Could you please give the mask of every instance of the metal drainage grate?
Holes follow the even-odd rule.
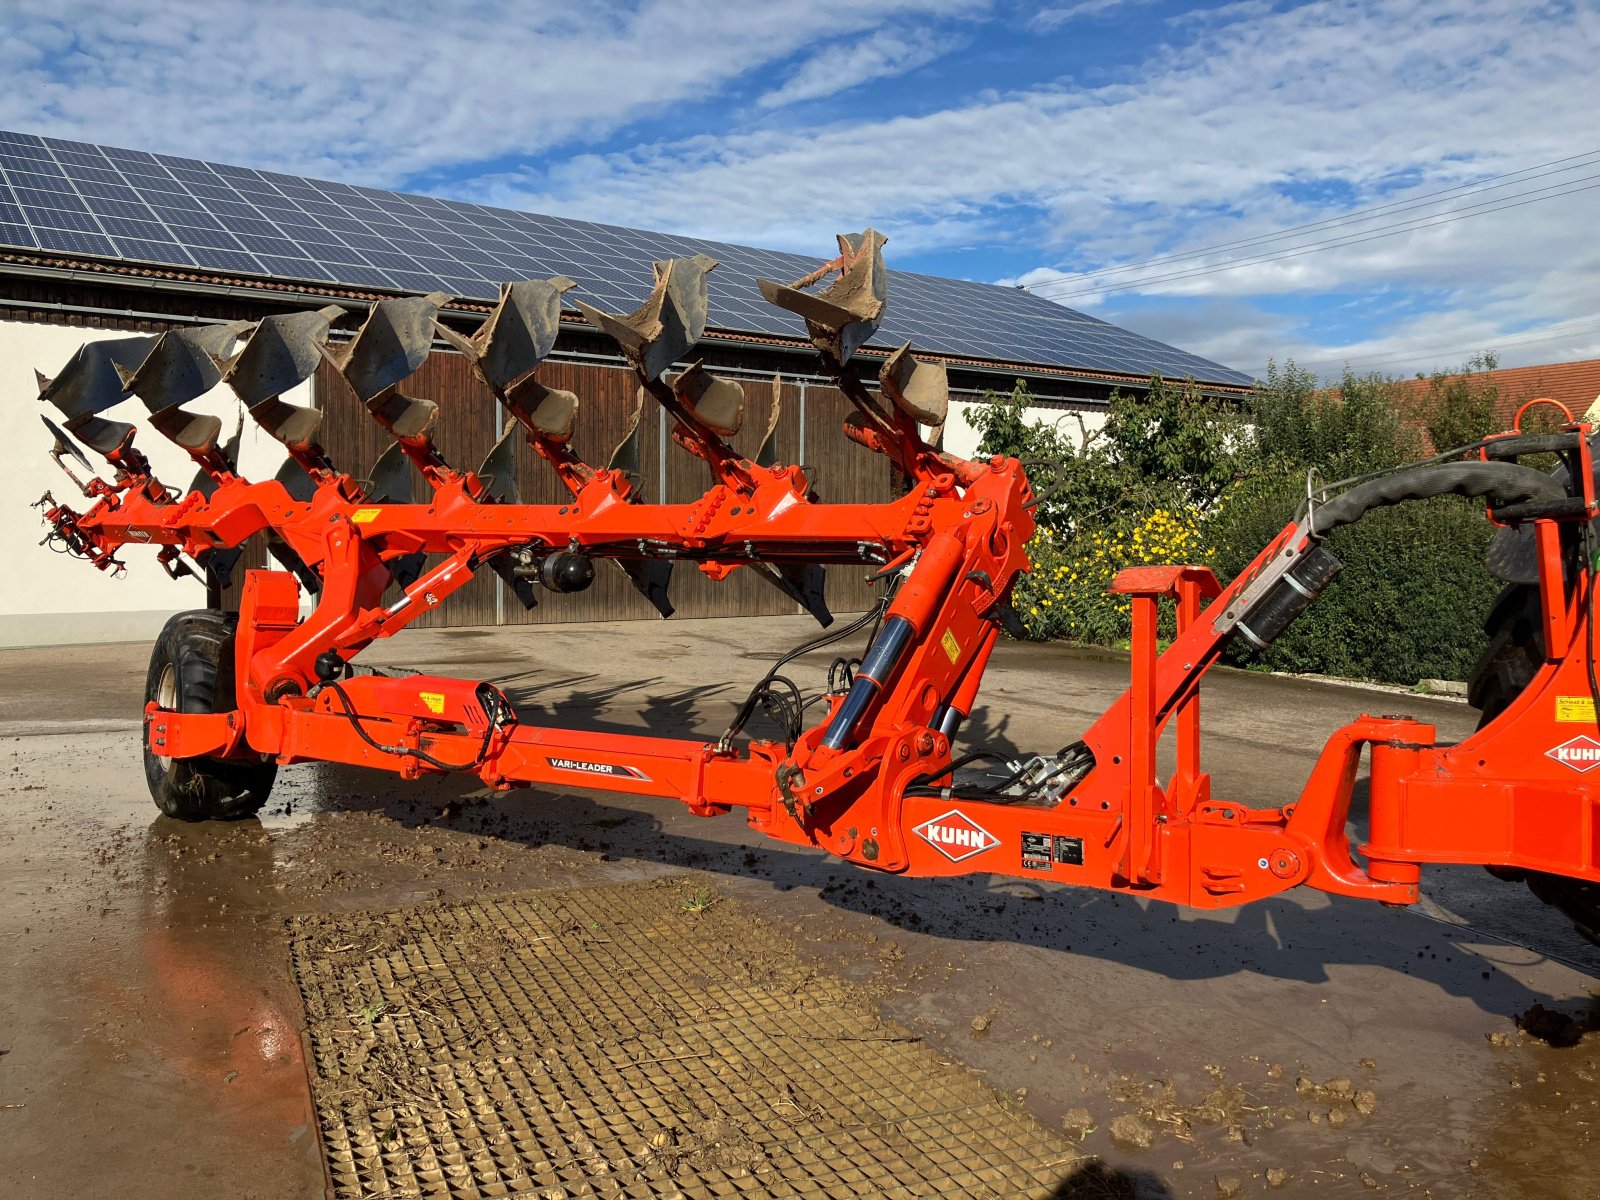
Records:
[[[527,894],[458,905],[302,918],[294,925],[293,966],[308,1018],[312,1083],[335,1200],[376,1198],[585,1197],[1049,1197],[1085,1160],[960,1067],[943,1061],[902,1030],[882,1022],[841,983],[802,964],[777,936],[693,879],[678,880]]]

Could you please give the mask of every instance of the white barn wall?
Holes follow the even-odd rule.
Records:
[[[1091,433],[1101,428],[1106,421],[1106,410],[1102,407],[1080,410],[1030,406],[1023,411],[1029,424],[1055,426],[1075,444],[1081,444],[1084,429]],[[981,435],[968,419],[968,413],[982,405],[983,401],[952,399],[943,438],[943,450],[961,457],[970,458],[976,455]]]
[[[51,441],[39,418],[42,413],[60,421],[57,410],[38,401],[34,369],[55,375],[85,341],[138,335],[125,332],[0,320],[0,446],[5,446],[5,471],[0,474],[0,568],[8,582],[0,591],[0,647],[153,639],[172,612],[205,606],[204,584],[195,579],[170,580],[156,561],[154,548],[129,546],[121,554],[128,568],[120,579],[38,544],[46,531],[40,510],[30,508],[46,490],[80,513],[90,504],[48,458]],[[182,492],[197,471],[188,456],[143,421],[144,406],[134,398],[107,415],[139,425],[135,444],[148,456],[160,480]],[[246,417],[241,444],[241,473],[254,481],[272,477],[283,459],[282,447]],[[241,407],[235,398],[222,387],[189,407],[223,417],[229,435]],[[284,398],[296,403],[310,404],[309,383]],[[111,469],[91,451],[89,456],[108,480]]]

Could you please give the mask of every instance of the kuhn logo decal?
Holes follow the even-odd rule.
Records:
[[[1600,743],[1586,735],[1580,735],[1546,751],[1546,756],[1581,773],[1585,773],[1600,766]]]
[[[621,765],[592,762],[561,757],[548,757],[547,762],[553,768],[587,774],[648,781],[650,777],[631,767]]]
[[[914,831],[952,862],[959,862],[999,846],[1000,840],[958,810],[953,809],[916,827]]]

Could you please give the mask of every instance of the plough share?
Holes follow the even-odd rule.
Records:
[[[146,772],[157,803],[172,816],[202,819],[256,812],[281,765],[320,759],[418,776],[469,771],[494,788],[588,785],[680,800],[704,817],[741,808],[752,829],[881,871],[928,876],[988,872],[1110,889],[1205,908],[1239,904],[1301,885],[1401,906],[1416,901],[1422,863],[1478,863],[1530,882],[1592,935],[1600,925],[1600,689],[1594,664],[1595,490],[1589,426],[1567,415],[1556,434],[1497,434],[1461,457],[1399,468],[1309,503],[1227,587],[1200,565],[1124,569],[1113,585],[1133,606],[1130,688],[1071,746],[1017,762],[955,748],[1027,559],[1037,497],[1016,459],[963,460],[935,448],[949,401],[944,367],[901,348],[884,361],[875,390],[848,364],[878,330],[888,296],[879,234],[840,237],[838,258],[794,285],[759,281],[767,300],[802,317],[822,364],[855,407],[844,433],[892,462],[908,489],[889,503],[821,503],[803,468],[776,459],[777,400],[760,454],[746,459],[728,443],[744,422],[743,387],[686,360],[707,324],[709,258],[658,261],[648,302],[628,316],[576,304],[580,316],[613,339],[639,379],[634,430],[603,467],[583,461],[570,445],[580,397],[540,383],[537,369],[554,347],[569,279],[514,282],[470,338],[440,319],[445,294],[378,300],[352,337],[336,333],[340,307],[87,344],[40,392],[61,414],[53,454],[91,503],[82,514],[45,496],[49,543],[111,571],[129,543],[152,543],[169,574],[203,573],[217,596],[250,536],[260,535],[280,568],[246,573],[237,614],[202,609],[173,618],[154,649],[145,714]],[[1299,799],[1280,808],[1253,808],[1214,796],[1200,759],[1199,682],[1226,649],[1268,646],[1339,572],[1323,538],[1374,507],[1448,493],[1482,498],[1498,526],[1490,567],[1512,583],[1505,601],[1521,615],[1497,638],[1475,689],[1486,723],[1461,744],[1439,744],[1433,726],[1401,716],[1362,716],[1329,739]],[[825,563],[868,569],[882,596],[871,612],[780,659],[716,742],[584,732],[522,722],[494,684],[425,675],[386,677],[352,665],[362,650],[436,607],[485,567],[523,601],[586,588],[610,561],[666,616],[675,564],[721,579],[741,569],[760,576],[828,625],[821,573]],[[509,415],[504,435],[477,471],[449,465],[430,437],[436,406],[401,390],[441,338],[464,357]],[[395,441],[363,480],[341,472],[316,440],[322,413],[283,400],[326,359]],[[639,411],[650,401],[665,409],[674,441],[705,462],[711,485],[693,504],[645,503],[637,479]],[[243,479],[219,419],[183,407],[222,383],[288,452],[283,469],[264,483]],[[144,402],[155,428],[189,453],[200,472],[183,494],[156,480],[128,425],[102,414],[132,396]],[[860,631],[869,639],[859,661],[838,661],[825,694],[810,701],[778,669],[797,655]],[[571,496],[563,504],[522,504],[513,466],[521,442],[552,468]],[[1367,839],[1355,848],[1345,830],[1362,755],[1370,762]],[[782,737],[746,737],[743,727],[759,709],[776,719]],[[1157,613],[1174,605],[1176,636],[1160,650]],[[1516,459],[1554,452],[1564,468],[1548,474]],[[79,442],[106,458],[114,479],[94,477]],[[1172,731],[1172,770],[1158,775],[1158,742]],[[413,466],[431,494],[411,496]]]

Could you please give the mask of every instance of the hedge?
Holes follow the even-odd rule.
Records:
[[[1019,581],[1012,600],[1030,638],[1125,645],[1131,629],[1127,599],[1105,592],[1117,570],[1130,565],[1182,562],[1210,565],[1225,582],[1243,568],[1303,503],[1309,470],[1330,482],[1416,459],[1451,437],[1465,440],[1487,432],[1494,419],[1493,384],[1481,373],[1493,360],[1476,360],[1459,377],[1434,377],[1418,402],[1390,379],[1347,375],[1338,389],[1324,389],[1292,364],[1273,368],[1244,405],[1233,409],[1200,396],[1192,386],[1153,379],[1147,396],[1114,395],[1104,431],[1076,439],[1024,419],[1029,397],[1023,384],[1009,396],[994,396],[972,417],[983,436],[981,453],[1005,453],[1027,459],[1043,500],[1036,512],[1040,527],[1029,548],[1034,570]],[[1413,684],[1421,678],[1465,679],[1483,646],[1482,622],[1500,585],[1482,567],[1490,527],[1479,503],[1443,498],[1379,511],[1329,537],[1328,547],[1345,565],[1340,577],[1256,665],[1266,668]]]

